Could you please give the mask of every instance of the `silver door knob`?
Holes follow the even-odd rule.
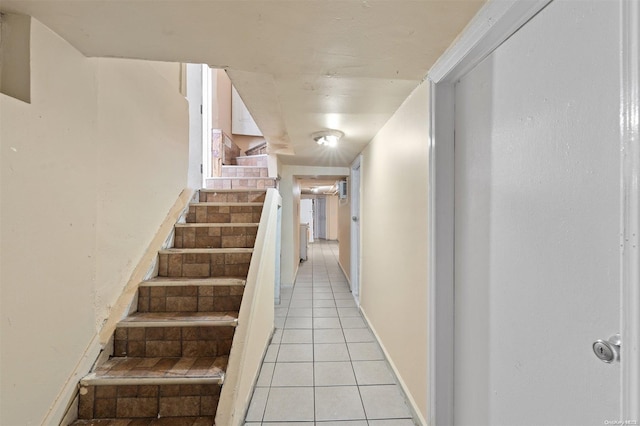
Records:
[[[358,222],[358,217],[356,216],[352,216],[352,221],[357,222]]]
[[[617,335],[612,336],[606,341],[600,339],[594,342],[592,347],[595,354],[600,360],[606,363],[611,363],[615,361],[619,361],[620,357],[620,346],[621,342],[619,334],[615,334]]]

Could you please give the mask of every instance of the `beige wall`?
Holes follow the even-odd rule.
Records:
[[[230,79],[224,70],[220,69],[212,69],[212,100],[213,104],[212,111],[212,128],[216,129],[220,129],[225,133],[230,136],[232,135],[232,119],[231,115],[232,95],[232,84]]]
[[[338,207],[338,230],[339,252],[339,263],[348,280],[350,281],[350,269],[351,261],[350,263],[351,237],[350,233],[351,231],[351,215],[349,198],[351,189],[349,185],[347,192],[349,195],[346,199],[339,200]],[[350,180],[348,177],[347,181],[350,186]]]
[[[326,210],[327,224],[327,240],[338,240],[338,196],[327,196]]]
[[[86,373],[97,353],[97,334],[133,268],[186,183],[187,170],[187,105],[176,83],[169,83],[166,77],[175,74],[171,66],[162,65],[162,76],[151,63],[110,59],[88,59],[37,21],[31,20],[31,105],[0,94],[0,148],[1,152],[0,259],[1,310],[0,425],[57,424],[81,374]]]
[[[363,152],[362,167],[361,247],[362,251],[360,302],[362,309],[384,348],[403,385],[423,418],[426,418],[427,392],[427,251],[428,244],[427,225],[429,91],[427,83],[423,83],[404,103]]]

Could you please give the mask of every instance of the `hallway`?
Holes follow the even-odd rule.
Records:
[[[384,358],[383,353],[360,313],[349,290],[349,286],[338,264],[338,243],[319,240],[309,246],[309,259],[301,264],[294,287],[283,288],[281,305],[276,305],[275,334],[266,355],[246,419],[246,426],[272,425],[295,426],[299,425],[392,426],[412,426],[411,413],[406,404],[401,390]]]

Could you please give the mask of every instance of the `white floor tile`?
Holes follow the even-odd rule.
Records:
[[[286,329],[312,329],[312,318],[308,317],[287,317],[284,327]]]
[[[359,392],[357,386],[341,386],[337,387],[315,387],[315,412],[317,421],[330,420],[350,420],[365,419],[365,414]]]
[[[358,385],[373,385],[396,384],[395,379],[390,369],[385,361],[353,361],[353,367]]]
[[[316,362],[331,361],[349,361],[350,359],[346,344],[342,343],[330,343],[328,344],[314,344],[314,359]]]
[[[384,360],[384,356],[382,351],[376,342],[370,342],[368,343],[347,343],[351,360],[355,361],[358,360]]]
[[[341,317],[340,320],[342,327],[342,328],[346,329],[357,328],[367,328],[366,324],[362,318],[358,317]]]
[[[309,362],[292,362],[290,363],[279,363],[275,364],[275,369],[273,373],[273,378],[271,384],[272,387],[292,386],[305,386],[309,387],[314,385],[314,372],[313,363]]]
[[[315,386],[333,386],[356,385],[356,381],[351,363],[347,361],[347,362],[314,362],[315,376]]]
[[[414,420],[409,419],[393,419],[389,420],[369,420],[369,426],[415,426]]]
[[[288,344],[299,344],[306,343],[308,344],[313,343],[313,330],[309,329],[284,329],[282,336],[281,343]]]
[[[270,388],[255,388],[250,405],[246,417],[245,421],[262,421],[266,405],[267,399],[269,392]]]
[[[313,362],[313,344],[282,344],[278,353],[277,362]]]
[[[313,340],[315,344],[322,343],[345,343],[345,338],[342,329],[318,329],[313,331]]]
[[[270,387],[272,378],[274,370],[275,363],[266,363],[265,361],[262,365],[256,385],[258,387]]]
[[[411,414],[401,393],[399,386],[395,385],[383,385],[381,386],[361,386],[359,389],[368,419],[383,419],[406,418],[411,418]]]
[[[295,387],[289,388],[283,387],[281,388],[271,388],[268,397],[264,417],[264,421],[277,421],[281,422],[292,421],[314,421],[314,387]]]
[[[347,342],[375,342],[376,340],[372,332],[365,328],[353,328],[351,329],[345,329],[344,332],[345,338]]]
[[[330,328],[337,329],[341,328],[340,320],[336,317],[328,317],[324,318],[313,318],[313,329],[325,329]]]

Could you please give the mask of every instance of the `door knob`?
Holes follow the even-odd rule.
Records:
[[[606,341],[600,339],[594,342],[592,347],[595,354],[600,360],[606,363],[611,363],[615,361],[619,361],[620,357],[620,347],[621,341],[620,336],[621,335],[617,334],[612,336]]]
[[[358,217],[356,216],[352,216],[352,221],[357,222],[358,222]]]

